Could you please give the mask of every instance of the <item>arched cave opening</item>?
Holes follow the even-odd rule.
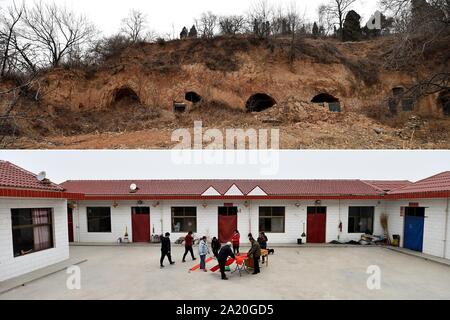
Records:
[[[321,93],[317,95],[313,97],[314,98],[310,101],[313,103],[338,103],[340,100],[332,95],[331,95],[327,93]]]
[[[248,99],[246,103],[246,107],[247,111],[252,112],[261,112],[270,108],[277,104],[276,100],[269,95],[264,93],[258,93],[253,95]]]
[[[341,112],[341,104],[339,99],[330,94],[326,93],[321,93],[315,96],[314,96],[312,100],[310,101],[313,103],[320,104],[325,107],[325,104],[328,104],[329,111],[332,112]]]
[[[140,99],[136,92],[132,89],[128,87],[123,87],[116,89],[113,95],[113,101],[112,99],[113,104],[133,104],[140,103]]]
[[[193,91],[188,91],[190,92],[186,92],[185,96],[185,100],[191,102],[195,104],[201,102],[202,98],[199,94]]]
[[[392,88],[392,93],[394,97],[400,96],[405,92],[405,88],[401,86],[396,87]]]

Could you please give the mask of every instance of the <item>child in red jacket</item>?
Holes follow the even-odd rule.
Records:
[[[231,242],[232,242],[233,248],[233,253],[235,254],[239,254],[240,238],[240,234],[238,230],[235,230],[234,234],[233,234]]]

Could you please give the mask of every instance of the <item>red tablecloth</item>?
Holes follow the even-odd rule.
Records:
[[[236,261],[237,265],[241,266],[242,265],[249,259],[248,256],[236,256]]]

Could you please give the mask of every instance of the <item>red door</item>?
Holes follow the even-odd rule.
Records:
[[[132,232],[133,242],[150,242],[150,207],[132,207]]]
[[[230,241],[238,225],[237,207],[219,207],[218,227],[219,235],[219,242],[226,243]]]
[[[70,243],[74,242],[73,224],[73,209],[69,207],[68,210],[68,235],[69,241]]]
[[[320,244],[326,242],[326,211],[327,213],[326,207],[308,207],[307,218],[307,243],[316,243]]]

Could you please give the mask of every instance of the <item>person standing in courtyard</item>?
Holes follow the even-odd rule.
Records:
[[[193,240],[194,240],[192,231],[190,231],[185,238],[184,243],[185,241],[185,253],[184,253],[182,262],[184,263],[186,262],[185,260],[188,253],[190,253],[193,261],[197,260],[196,259],[194,255],[193,246]]]
[[[221,244],[217,237],[215,237],[212,239],[211,246],[213,254],[216,259],[218,258],[219,251],[221,248]]]
[[[233,258],[234,259],[236,258],[234,254],[232,248],[231,250],[232,243],[229,242],[221,248],[218,255],[218,260],[220,268],[221,276],[222,280],[228,280],[227,275],[226,277],[225,271],[226,263],[229,257]]]
[[[176,263],[172,261],[171,254],[171,250],[170,233],[166,233],[164,237],[163,235],[161,238],[161,252],[160,267],[163,268],[165,268],[164,267],[163,263],[166,256],[168,258],[170,265],[174,265]]]
[[[240,234],[238,230],[235,230],[234,234],[233,234],[231,242],[232,242],[233,249],[233,253],[239,255],[240,239]]]
[[[261,249],[267,250],[267,245],[268,239],[265,233],[264,232],[260,232],[259,236],[257,241],[260,246],[260,250]],[[262,264],[266,263],[265,262],[265,258],[266,257],[262,256]]]
[[[206,265],[206,256],[210,253],[209,250],[207,243],[207,238],[205,235],[201,240],[199,246],[200,264],[200,269],[204,271],[205,272],[207,272]]]
[[[250,238],[251,248],[248,253],[248,257],[252,259],[253,259],[254,265],[254,270],[253,275],[260,274],[259,261],[261,254],[261,249],[259,244],[253,237],[251,240]]]

